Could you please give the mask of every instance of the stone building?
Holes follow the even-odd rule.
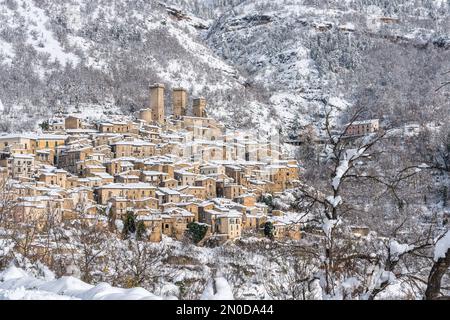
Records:
[[[152,121],[162,124],[165,122],[165,117],[164,119],[165,114],[164,97],[164,91],[165,87],[164,84],[158,84],[158,83],[151,86],[150,87],[150,107],[152,111]]]
[[[206,117],[206,100],[204,97],[200,97],[193,100],[193,111],[194,117]]]
[[[152,121],[152,109],[148,108],[144,108],[139,111],[139,119],[143,120],[148,123],[151,123]]]
[[[110,183],[112,184],[103,185],[96,189],[99,204],[107,204],[108,201],[114,197],[124,197],[130,200],[137,200],[156,196],[156,187],[146,183],[134,183],[130,184]]]
[[[346,125],[346,130],[345,134],[348,136],[357,136],[369,134],[375,132],[379,131],[379,120],[377,119],[370,119],[372,120],[356,121],[350,124]]]
[[[34,154],[15,154],[10,157],[9,162],[9,170],[13,178],[20,178],[18,177],[26,178],[30,178],[33,176],[35,167]]]
[[[173,91],[173,112],[174,116],[178,118],[183,116],[186,115],[187,95],[187,91],[183,88],[174,88]]]
[[[147,141],[136,139],[131,139],[133,138],[113,143],[111,145],[115,158],[126,157],[131,157],[140,158],[149,157],[155,155],[155,144]]]
[[[74,116],[67,116],[69,117],[65,118],[65,129],[80,129],[81,127],[81,118]]]

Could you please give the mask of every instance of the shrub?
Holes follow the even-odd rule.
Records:
[[[274,236],[274,227],[272,222],[269,221],[265,223],[264,228],[264,235],[270,239],[273,240]]]
[[[192,222],[187,225],[188,231],[188,233],[191,239],[196,243],[200,242],[205,236],[208,229],[208,227],[206,225],[197,223],[198,222]]]

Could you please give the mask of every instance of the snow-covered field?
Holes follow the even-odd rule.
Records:
[[[53,274],[48,270],[44,278],[40,278],[34,277],[24,270],[11,265],[10,267],[0,273],[0,300],[162,300],[162,297],[155,295],[144,289],[139,287],[127,289],[114,287],[106,283],[102,283],[95,285],[91,285],[71,276],[67,276],[55,279]],[[219,276],[210,280],[200,299],[203,300],[232,300],[233,296],[230,285],[223,276]],[[164,299],[178,299],[170,296]]]
[[[162,299],[142,288],[125,289],[114,287],[106,283],[101,283],[95,286],[86,283],[76,278],[68,276],[56,279],[52,273],[47,274],[45,278],[36,278],[25,271],[13,266],[11,266],[0,273],[0,300],[158,300]]]

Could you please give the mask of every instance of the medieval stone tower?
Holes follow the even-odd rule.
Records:
[[[206,105],[206,100],[204,97],[200,97],[193,100],[193,112],[195,117],[206,117],[206,109],[205,111]]]
[[[165,87],[164,84],[155,84],[151,86],[150,87],[150,108],[152,111],[152,120],[159,123],[163,123],[164,121],[164,91]]]
[[[139,112],[139,119],[146,121],[147,123],[151,123],[152,121],[152,110],[148,108],[144,108],[146,109],[141,109]]]
[[[187,95],[187,91],[183,88],[174,88],[173,91],[173,113],[175,117],[180,117],[186,115]]]

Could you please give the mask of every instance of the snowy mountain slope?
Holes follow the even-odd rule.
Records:
[[[227,61],[236,66],[254,82],[271,91],[270,102],[275,108],[282,119],[294,120],[296,113],[300,114],[299,126],[320,118],[323,108],[323,99],[341,108],[345,108],[347,104],[356,102],[355,93],[360,93],[363,88],[358,87],[357,77],[368,76],[367,65],[375,63],[383,69],[386,76],[390,71],[386,65],[400,61],[396,54],[402,55],[401,50],[408,50],[410,59],[419,59],[423,55],[427,56],[431,65],[439,66],[446,70],[433,54],[449,57],[450,39],[448,31],[449,4],[441,1],[420,1],[413,4],[409,1],[399,1],[391,2],[374,0],[370,1],[305,1],[301,0],[281,1],[256,0],[258,1],[244,1],[228,10],[216,21],[207,34],[207,41],[212,48]],[[391,53],[391,57],[382,57],[388,61],[371,59],[379,47]],[[410,94],[412,88],[406,85],[400,89]],[[425,74],[425,66],[417,65]],[[418,79],[412,86],[420,87]],[[380,86],[375,88],[381,91],[386,89]],[[432,83],[438,85],[438,81],[434,78]]]
[[[174,8],[155,1],[138,1],[120,0],[113,3],[105,0],[88,1],[78,0],[60,2],[25,0],[2,0],[0,4],[0,20],[5,21],[0,28],[0,42],[2,46],[0,57],[0,79],[5,85],[0,88],[0,96],[5,108],[4,114],[10,114],[7,121],[3,120],[3,129],[14,130],[15,123],[29,120],[29,127],[36,116],[45,117],[52,111],[75,111],[87,105],[93,105],[107,112],[115,112],[117,107],[127,112],[138,110],[148,103],[148,84],[157,81],[164,82],[168,88],[182,86],[188,89],[192,97],[202,95],[208,98],[210,114],[231,124],[238,125],[250,125],[255,122],[270,124],[270,119],[252,119],[250,110],[243,105],[251,104],[267,115],[269,107],[260,102],[244,85],[246,81],[236,69],[215,55],[203,42],[199,36],[207,27],[208,21],[179,12]],[[166,90],[169,102],[171,97],[170,90]],[[29,119],[21,117],[24,113],[30,115]]]
[[[418,108],[426,102],[449,109],[448,99],[436,100],[434,90],[442,80],[439,76],[442,71],[450,68],[449,3],[444,1],[421,0],[417,1],[353,0],[342,1],[296,0],[273,1],[265,0],[199,0],[139,1],[74,0],[59,2],[47,0],[0,0],[0,29],[0,98],[4,106],[0,129],[7,130],[29,129],[36,124],[36,120],[56,111],[100,110],[106,113],[132,112],[148,104],[148,84],[157,81],[165,82],[168,86],[185,86],[193,96],[205,95],[209,102],[209,113],[230,126],[273,130],[281,126],[286,134],[294,127],[320,122],[324,115],[325,101],[344,110],[351,105],[366,105],[372,110],[370,115],[379,117],[399,113],[397,109],[414,99],[414,108],[403,108],[410,113],[408,121],[417,116]],[[171,98],[168,91],[167,98],[169,108]]]
[[[0,273],[0,300],[97,300],[160,300],[161,298],[152,294],[143,288],[136,288],[128,289],[116,288],[105,283],[101,283],[95,286],[87,284],[80,280],[75,278],[66,276],[58,279],[39,279],[32,276],[23,270],[12,266]]]

